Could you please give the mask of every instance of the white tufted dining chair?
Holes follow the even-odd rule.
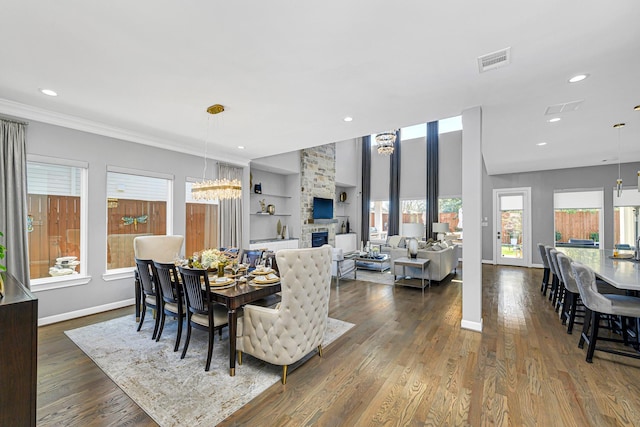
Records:
[[[139,236],[133,239],[134,253],[135,258],[142,259],[152,260],[157,262],[166,263],[174,262],[175,258],[180,252],[184,241],[184,237],[180,235],[154,235],[152,236]]]
[[[331,279],[332,250],[328,244],[318,248],[279,250],[276,255],[281,279],[281,303],[276,308],[272,308],[250,305],[245,305],[243,318],[239,320],[237,338],[238,362],[242,365],[242,351],[269,363],[283,366],[282,383],[286,384],[287,366],[298,361],[316,348],[322,358],[322,345],[327,324]]]

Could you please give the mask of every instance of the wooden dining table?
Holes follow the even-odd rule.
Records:
[[[211,286],[211,297],[213,301],[222,304],[226,306],[228,310],[229,344],[229,356],[230,376],[235,376],[236,352],[236,343],[238,310],[245,305],[271,296],[281,291],[281,286],[280,282],[272,284],[255,286],[249,281],[239,283],[235,286],[223,289],[217,289]]]
[[[563,253],[575,261],[587,266],[592,269],[597,277],[619,289],[627,290],[640,291],[640,263],[628,257],[634,253],[627,251],[619,251],[618,257],[613,257],[613,250],[607,249],[571,248],[569,247],[557,247],[556,250]]]

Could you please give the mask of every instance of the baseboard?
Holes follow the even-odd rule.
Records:
[[[461,320],[461,328],[470,330],[478,332],[482,332],[483,326],[483,321],[481,318],[480,322],[474,322],[466,320],[462,319],[464,320]]]
[[[481,264],[494,264],[494,261],[492,260],[484,260],[484,258],[481,262],[483,263]]]
[[[46,317],[38,319],[38,326],[43,326],[64,321],[99,313],[133,305],[135,304],[135,298],[125,300],[93,307],[83,309]]]
[[[533,268],[539,268],[543,269],[544,267],[544,265],[542,264],[531,264],[530,267]]]

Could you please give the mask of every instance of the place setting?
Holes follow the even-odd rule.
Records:
[[[267,258],[267,259],[258,264],[254,270],[249,274],[252,278],[249,282],[250,285],[255,286],[264,286],[276,284],[280,282],[280,278],[272,267],[272,262],[271,258]]]

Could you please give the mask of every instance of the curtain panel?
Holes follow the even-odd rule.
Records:
[[[361,202],[361,241],[369,241],[369,236],[370,223],[369,219],[371,188],[371,139],[370,135],[362,137],[362,149],[361,153],[362,161]]]
[[[401,215],[400,210],[400,188],[401,156],[401,131],[399,128],[396,132],[396,140],[394,146],[394,150],[390,157],[390,175],[389,198],[389,211],[387,233],[388,236],[396,235],[400,235],[400,219]]]
[[[220,215],[219,213],[220,241],[220,246],[228,248],[240,248],[242,244],[242,198],[237,199],[228,199],[219,201]],[[218,163],[218,178],[231,180],[236,179],[241,182],[244,190],[244,183],[242,183],[243,173],[243,169],[225,164]]]
[[[438,211],[438,197],[439,185],[438,180],[439,172],[438,168],[439,160],[438,148],[439,142],[438,121],[427,123],[426,152],[426,239],[433,238],[433,228],[432,223],[439,222]]]
[[[28,288],[30,288],[27,231],[27,190],[26,167],[26,124],[0,119],[0,231],[4,234],[4,238],[0,238],[7,250],[3,264],[11,274]]]

